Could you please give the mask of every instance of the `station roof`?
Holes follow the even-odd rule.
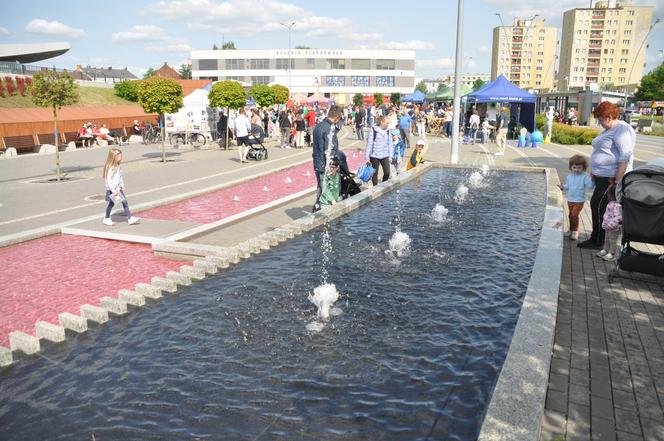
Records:
[[[32,63],[49,59],[66,53],[70,48],[69,43],[63,42],[55,43],[18,44],[0,44],[0,61],[11,62],[18,62],[23,64]]]

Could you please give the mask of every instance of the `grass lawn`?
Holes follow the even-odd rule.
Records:
[[[78,103],[74,105],[78,107],[97,106],[132,105],[137,103],[131,102],[116,96],[113,88],[85,87],[79,87],[79,92],[80,98]],[[29,96],[23,97],[17,94],[16,96],[0,98],[0,108],[14,108],[37,107],[32,102]]]

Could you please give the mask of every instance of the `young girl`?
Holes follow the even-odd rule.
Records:
[[[122,153],[120,149],[113,148],[109,150],[103,173],[106,186],[106,194],[105,199],[108,203],[103,224],[110,226],[114,224],[110,217],[112,208],[114,207],[116,201],[122,203],[124,211],[130,225],[138,223],[141,218],[132,216],[128,206],[128,202],[124,193],[124,185],[122,173],[120,166],[122,159]]]
[[[605,231],[605,242],[602,250],[597,253],[597,256],[605,260],[610,261],[614,260],[618,245],[618,240],[621,231],[622,219],[621,206],[616,200],[615,192],[616,188],[615,184],[608,187],[606,192],[606,196],[609,201],[603,218],[602,227]]]
[[[565,184],[559,187],[567,194],[569,214],[569,236],[570,240],[578,240],[578,235],[579,216],[585,202],[585,195],[586,189],[591,189],[595,186],[590,177],[586,172],[588,164],[586,158],[582,155],[574,155],[569,160],[569,168],[572,173],[568,176]]]

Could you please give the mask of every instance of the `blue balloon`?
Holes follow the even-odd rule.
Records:
[[[541,131],[537,130],[535,130],[532,134],[532,138],[535,142],[540,143],[543,141],[543,135]]]

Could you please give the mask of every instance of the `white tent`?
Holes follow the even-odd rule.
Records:
[[[208,98],[208,92],[203,89],[197,89],[183,98],[183,102],[184,106],[175,113],[171,114],[166,114],[166,131],[170,133],[192,132],[201,133],[208,133],[216,130],[216,124],[217,116],[215,111],[209,107]]]

